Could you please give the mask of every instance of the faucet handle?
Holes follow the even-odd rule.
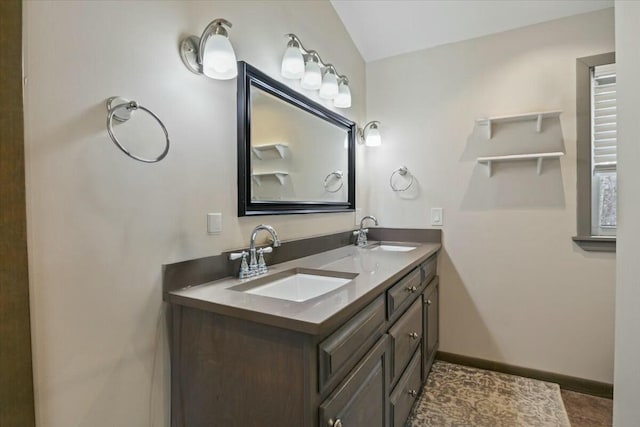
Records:
[[[241,251],[243,252],[230,253],[229,255],[229,259],[232,260],[236,260],[242,258],[247,258],[245,257],[249,254],[245,251]]]
[[[267,272],[268,268],[264,259],[264,253],[269,253],[273,252],[273,248],[269,246],[269,247],[262,248],[258,249],[257,254],[258,252],[258,261],[257,268],[258,274],[263,274]]]
[[[241,263],[239,272],[238,277],[241,279],[245,278],[252,277],[252,272],[251,272],[247,263],[247,259],[248,253],[245,251],[236,253],[232,253],[228,256],[230,260],[236,260],[241,258]]]

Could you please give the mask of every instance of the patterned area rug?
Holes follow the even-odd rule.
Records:
[[[536,380],[437,361],[433,365],[426,385],[407,423],[407,427],[425,427],[429,426],[448,427],[569,427],[570,425],[558,385]]]

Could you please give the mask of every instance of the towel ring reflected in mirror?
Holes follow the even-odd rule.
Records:
[[[128,156],[136,160],[147,163],[155,163],[160,161],[168,154],[170,143],[168,132],[165,126],[158,116],[148,109],[140,105],[135,101],[130,101],[120,97],[112,97],[107,100],[107,130],[112,140],[117,147]],[[115,135],[113,128],[113,120],[120,122],[124,122],[128,121],[136,110],[141,110],[147,113],[157,121],[164,133],[166,142],[163,152],[158,157],[151,159],[143,158],[132,153],[122,145]]]
[[[407,190],[413,185],[414,181],[414,176],[409,171],[406,166],[401,166],[401,167],[393,171],[389,179],[389,184],[391,188],[394,192],[402,192]],[[397,175],[407,178],[405,177],[408,175],[410,179],[407,185],[403,187],[396,187],[393,182],[394,178]]]
[[[337,170],[330,173],[326,176],[324,180],[323,185],[326,191],[330,193],[335,193],[342,189],[344,184],[342,179],[344,174],[341,170]],[[340,185],[334,189],[330,189],[330,182],[333,180],[338,181],[339,179]]]

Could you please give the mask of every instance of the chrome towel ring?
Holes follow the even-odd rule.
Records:
[[[414,177],[408,170],[406,166],[401,166],[401,167],[393,171],[389,179],[389,184],[391,188],[394,192],[402,192],[407,190],[413,185],[414,181]],[[393,179],[396,174],[406,178],[406,175],[409,175],[410,179],[409,183],[405,187],[399,188],[393,185]]]
[[[326,176],[324,180],[323,185],[326,191],[330,193],[335,193],[339,191],[343,186],[343,184],[344,184],[342,180],[343,176],[343,172],[339,170],[337,170],[330,173]],[[333,189],[329,189],[329,184],[333,177],[335,181],[336,180],[340,180],[340,184],[337,188]]]
[[[148,109],[140,105],[135,101],[130,101],[120,97],[110,97],[107,101],[107,130],[112,140],[117,147],[128,156],[136,160],[147,163],[153,163],[158,162],[166,156],[169,150],[170,142],[168,133],[165,126],[158,116]],[[143,110],[154,118],[158,123],[164,132],[166,140],[166,145],[163,152],[157,158],[151,159],[142,158],[133,154],[122,145],[118,140],[113,130],[113,120],[121,122],[125,122],[130,119],[135,110]]]

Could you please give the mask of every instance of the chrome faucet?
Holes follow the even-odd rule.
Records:
[[[256,273],[252,275],[258,275],[266,273],[268,269],[264,260],[263,254],[272,252],[272,247],[265,248],[258,250],[258,260],[256,256],[255,241],[259,230],[267,230],[271,235],[273,239],[273,247],[279,247],[281,243],[274,228],[268,225],[262,224],[256,226],[251,234],[249,252],[250,258],[249,267],[249,271]]]
[[[361,218],[360,226],[359,230],[353,232],[353,234],[357,236],[357,239],[355,245],[360,247],[367,246],[367,237],[368,229],[364,229],[364,222],[368,219],[373,221],[376,226],[378,226],[378,220],[374,216],[368,215]]]
[[[244,251],[237,253],[231,253],[229,257],[231,260],[242,259],[239,273],[239,278],[246,278],[264,274],[269,270],[264,259],[264,253],[271,253],[274,249],[271,247],[261,248],[256,251],[255,242],[257,235],[260,230],[265,230],[269,232],[273,239],[273,247],[279,247],[281,243],[274,228],[268,225],[260,224],[254,228],[251,234],[249,252]],[[249,255],[250,259],[249,263],[247,263],[247,255]]]

